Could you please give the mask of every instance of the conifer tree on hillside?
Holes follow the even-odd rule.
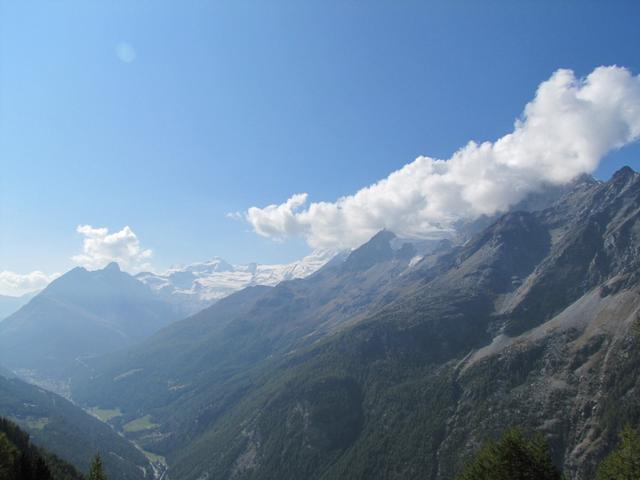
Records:
[[[640,437],[636,431],[629,426],[626,426],[619,435],[620,441],[618,445],[603,461],[600,465],[597,471],[596,480],[635,480],[640,479]]]
[[[485,445],[457,478],[457,480],[559,480],[563,478],[561,474],[552,463],[547,443],[540,435],[527,440],[519,429],[513,429],[506,432],[499,440],[490,442]]]
[[[0,432],[0,479],[9,478],[12,471],[17,454],[17,450],[11,443],[3,432]]]
[[[84,480],[73,466],[63,461],[55,455],[45,451],[32,444],[28,434],[22,430],[18,425],[0,416],[0,480]]]
[[[104,472],[102,461],[100,455],[97,453],[92,462],[87,480],[107,480],[106,474]]]

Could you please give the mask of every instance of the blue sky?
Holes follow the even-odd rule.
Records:
[[[153,250],[152,264],[157,268],[221,256],[232,262],[284,262],[300,257],[310,249],[300,237],[278,243],[255,234],[247,223],[226,217],[226,213],[283,202],[293,193],[306,192],[315,200],[332,201],[377,181],[421,155],[446,159],[470,140],[494,140],[509,132],[539,84],[559,68],[569,68],[582,77],[600,65],[619,65],[640,74],[639,2],[551,1],[308,1],[127,1],[2,2],[0,14],[0,270],[62,272],[74,266],[71,257],[81,252],[82,240],[75,227],[86,224],[118,231],[128,224],[144,248]],[[640,146],[633,144],[607,157],[596,174],[604,179],[624,163],[640,169]]]

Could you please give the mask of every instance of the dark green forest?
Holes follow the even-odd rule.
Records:
[[[116,454],[103,457],[105,470],[111,477],[121,480],[138,480],[144,477],[139,467],[149,466],[146,458],[128,442],[117,434],[111,427],[90,415],[66,399],[16,378],[7,378],[0,375],[0,415],[20,424],[21,428],[28,431],[32,442],[72,464],[82,471],[88,471],[95,452],[112,452]]]
[[[0,416],[0,480],[107,480],[101,457],[96,455],[93,460],[87,477],[83,476],[75,467],[53,454],[33,444],[28,433],[24,432],[18,425]]]
[[[455,480],[566,480],[558,468],[554,466],[548,444],[539,433],[528,438],[520,429],[511,429],[506,432],[497,440],[487,442],[466,466],[461,474],[457,476]],[[619,442],[615,449],[599,464],[595,480],[635,480],[640,479],[640,436],[636,430],[627,425],[619,435]]]
[[[58,457],[32,444],[29,435],[12,422],[0,416],[0,479],[5,480],[82,480],[83,476],[71,465]]]

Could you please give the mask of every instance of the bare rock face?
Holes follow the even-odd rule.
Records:
[[[637,291],[630,290],[603,297],[597,288],[585,295],[547,322],[516,337],[499,336],[489,345],[475,351],[457,370],[455,379],[459,394],[449,416],[446,439],[439,449],[440,458],[448,459],[441,464],[444,479],[460,466],[455,460],[463,451],[469,453],[480,444],[489,432],[498,432],[515,425],[542,432],[549,439],[558,464],[564,466],[572,479],[591,479],[594,465],[610,448],[623,424],[638,413],[637,383],[640,358],[637,353],[640,344],[635,334],[639,320],[640,296]]]
[[[638,398],[640,299],[639,273],[640,251],[640,174],[624,168],[608,182],[577,189],[553,207],[532,215],[548,234],[547,250],[527,275],[514,275],[514,288],[497,297],[491,328],[495,335],[490,344],[473,350],[455,369],[456,401],[448,416],[445,438],[438,450],[438,478],[450,478],[460,465],[461,452],[470,452],[480,444],[489,432],[498,432],[515,424],[543,432],[550,440],[558,463],[575,479],[591,479],[595,463],[610,449],[625,421],[634,421],[640,413]]]

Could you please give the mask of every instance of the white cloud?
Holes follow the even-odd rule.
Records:
[[[243,213],[236,211],[232,212],[229,212],[225,214],[225,217],[234,220],[244,220],[244,218],[245,218]]]
[[[576,78],[571,70],[560,69],[539,86],[534,99],[527,104],[521,117],[516,120],[513,131],[494,142],[476,143],[472,141],[445,160],[422,156],[374,184],[333,202],[314,202],[306,205],[307,194],[295,194],[283,204],[249,208],[244,215],[257,234],[279,240],[301,233],[312,247],[348,248],[360,245],[383,227],[405,236],[432,237],[451,230],[455,221],[503,211],[545,184],[563,184],[582,174],[593,172],[607,153],[640,138],[640,78],[631,74],[626,68],[614,67],[598,67],[585,78]]]
[[[130,44],[126,42],[121,42],[116,45],[116,55],[122,62],[127,63],[132,63],[137,58],[137,53],[134,47]]]
[[[262,208],[251,207],[247,213],[247,217],[257,233],[264,236],[279,240],[285,238],[290,235],[294,235],[303,232],[303,227],[297,217],[296,210],[306,203],[308,195],[305,193],[292,195],[285,203],[278,205],[272,205]]]
[[[152,255],[152,251],[148,249],[142,249],[138,238],[128,225],[121,230],[110,234],[108,228],[95,228],[89,225],[81,225],[75,230],[84,236],[82,252],[72,257],[73,262],[90,269],[102,268],[111,262],[117,262],[123,269],[134,272],[150,268],[148,262]]]
[[[5,295],[17,296],[29,292],[41,289],[45,287],[61,274],[57,273],[48,275],[40,271],[35,271],[25,274],[21,274],[5,270],[0,272],[0,294]]]

